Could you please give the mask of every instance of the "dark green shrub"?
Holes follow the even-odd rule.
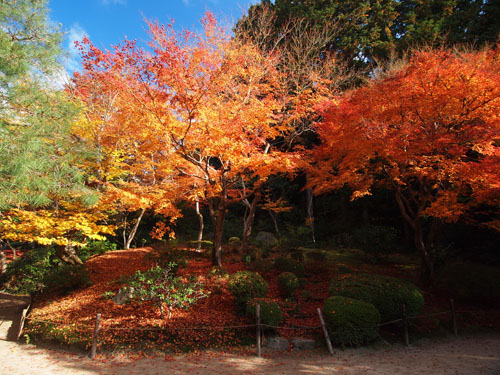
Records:
[[[243,311],[248,300],[254,298],[265,297],[268,290],[268,285],[259,273],[247,271],[239,271],[230,276],[228,284],[229,290],[236,299],[236,303],[242,311]]]
[[[376,258],[378,258],[385,253],[389,253],[398,248],[397,237],[398,239],[398,233],[395,227],[369,224],[358,227],[352,234],[352,245],[360,249]]]
[[[424,298],[422,292],[414,285],[407,281],[392,277],[387,276],[364,274],[358,274],[354,275],[344,275],[332,280],[329,290],[330,296],[342,296],[364,301],[368,302],[374,305],[379,311],[383,322],[390,321],[401,317],[402,304],[406,304],[409,316],[414,316],[419,314],[424,304]]]
[[[44,279],[49,272],[60,264],[60,262],[55,253],[55,249],[51,247],[42,247],[44,248],[35,249],[25,253],[23,257],[19,258],[8,264],[6,271],[1,277],[1,283],[7,292],[18,294],[29,294],[39,292],[45,288]]]
[[[300,262],[304,261],[304,255],[302,251],[297,249],[290,252],[290,257],[294,260]]]
[[[260,304],[260,320],[261,324],[263,324],[276,327],[282,319],[282,313],[277,303],[269,299],[263,298],[253,298],[248,301],[246,305],[246,315],[252,322],[256,322],[256,306]],[[263,327],[266,329],[271,327]]]
[[[228,240],[228,244],[234,245],[238,246],[241,245],[241,241],[239,237],[233,236],[235,237],[230,237]]]
[[[259,272],[268,272],[272,269],[273,265],[271,261],[266,259],[257,259],[249,265],[249,268],[254,271]]]
[[[72,291],[89,286],[91,283],[90,276],[87,269],[84,265],[74,265],[62,264],[50,270],[43,279],[44,285],[46,290],[60,294],[66,294]]]
[[[76,289],[90,285],[90,277],[85,266],[81,265],[72,265],[64,264],[56,255],[54,247],[44,247],[29,251],[22,257],[8,264],[6,272],[2,276],[1,283],[7,292],[18,294],[29,294],[47,291],[64,294]]]
[[[464,303],[474,304],[480,306],[491,307],[500,306],[500,268],[498,267],[473,263],[456,263],[446,266],[439,274],[439,278],[437,284],[438,288],[444,293]]]
[[[198,243],[199,244],[201,245],[201,249],[206,250],[211,249],[213,246],[213,242],[209,240],[201,240],[203,241],[191,240],[193,241],[188,241],[186,242],[194,247],[198,247]]]
[[[326,252],[318,251],[312,251],[307,254],[308,259],[309,259],[315,262],[325,262],[326,260]]]
[[[117,244],[113,242],[108,240],[100,241],[94,240],[90,240],[92,241],[87,242],[86,246],[85,246],[78,250],[78,254],[81,260],[85,261],[92,256],[97,255],[102,255],[107,252],[117,250]]]
[[[367,302],[361,301],[340,296],[334,296],[328,298],[325,302],[323,311],[325,320],[332,342],[335,344],[343,346],[359,346],[372,341],[378,336],[378,328],[377,326],[380,322],[380,315],[375,306]]]
[[[293,259],[289,258],[281,257],[279,257],[275,259],[274,266],[275,269],[282,272],[291,272],[295,274],[299,278],[304,276],[305,268],[303,264]]]
[[[287,298],[293,296],[297,290],[299,286],[299,280],[296,275],[290,272],[283,272],[278,276],[277,281],[278,287],[281,295]]]

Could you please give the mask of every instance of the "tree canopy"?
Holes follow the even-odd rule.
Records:
[[[429,217],[455,221],[482,202],[498,205],[499,187],[498,165],[500,154],[498,143],[500,136],[500,69],[498,51],[489,49],[478,52],[459,52],[440,49],[417,52],[407,64],[393,69],[364,87],[354,90],[323,105],[324,122],[318,123],[317,130],[321,138],[321,144],[313,153],[311,172],[311,183],[318,192],[330,191],[346,184],[354,188],[353,199],[369,194],[372,187],[382,186],[394,190],[402,216],[415,232],[415,246],[421,253],[428,271],[432,274],[432,227],[426,239],[424,220]]]

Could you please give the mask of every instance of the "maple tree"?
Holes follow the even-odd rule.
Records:
[[[317,192],[325,192],[347,185],[353,189],[352,199],[369,194],[372,187],[382,186],[393,190],[402,216],[413,230],[415,246],[422,257],[422,277],[425,282],[433,278],[433,240],[439,219],[455,221],[479,204],[498,205],[500,196],[499,173],[500,149],[497,144],[500,137],[500,62],[498,49],[488,49],[478,52],[464,52],[441,50],[418,51],[407,63],[386,72],[366,86],[352,91],[322,105],[324,120],[316,125],[322,144],[313,152],[313,162],[310,169],[311,183]]]
[[[166,26],[149,22],[151,41],[148,49],[138,48],[133,41],[126,41],[112,51],[102,51],[85,39],[83,45],[84,75],[114,88],[121,99],[113,104],[124,121],[116,121],[123,133],[130,133],[135,157],[142,158],[134,170],[162,182],[172,181],[179,189],[169,193],[170,202],[181,199],[206,202],[214,225],[213,263],[220,266],[224,221],[227,208],[232,204],[242,201],[271,175],[283,171],[293,171],[298,160],[297,155],[272,149],[269,141],[286,134],[287,128],[277,123],[277,114],[280,110],[282,94],[279,77],[273,66],[273,56],[265,56],[250,44],[239,44],[231,40],[209,12],[202,21],[204,31],[202,35],[187,31],[178,33],[171,24]],[[160,224],[158,231],[160,236],[165,226]],[[161,203],[161,197],[156,196],[153,201]],[[244,180],[247,194],[241,189]]]

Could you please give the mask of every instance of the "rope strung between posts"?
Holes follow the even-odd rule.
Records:
[[[257,324],[236,325],[220,326],[183,327],[169,327],[165,328],[157,327],[114,327],[101,324],[101,330],[114,331],[178,331],[201,330],[216,330],[233,329],[252,328],[257,326]],[[86,324],[78,323],[72,323],[40,319],[36,318],[26,317],[26,320],[37,322],[64,326],[68,326],[86,328],[92,328],[93,324],[90,322]],[[271,328],[281,330],[316,330],[322,328],[322,326],[305,326],[297,325],[288,327],[282,326],[276,326],[264,324],[260,324],[261,327]],[[448,315],[450,311],[445,311],[414,316],[409,316],[408,319],[426,318],[441,315]],[[456,312],[462,314],[467,313],[499,313],[494,311],[472,310],[466,311],[458,311]],[[391,321],[378,324],[374,327],[380,327],[404,321],[400,318]]]

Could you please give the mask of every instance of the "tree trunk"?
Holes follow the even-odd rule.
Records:
[[[421,259],[421,272],[420,277],[423,284],[428,287],[432,286],[434,278],[434,259],[431,250],[437,224],[437,220],[433,219],[430,229],[426,238],[424,234],[424,228],[420,214],[421,210],[425,205],[421,203],[421,209],[412,209],[408,200],[405,198],[400,190],[396,190],[395,194],[398,205],[403,218],[413,232],[413,239],[416,250],[419,252]]]
[[[268,210],[269,213],[274,225],[274,228],[277,236],[278,235],[279,237],[279,230],[276,215],[272,210]]]
[[[5,254],[3,250],[0,250],[0,275],[2,274],[6,271],[7,263],[7,259]]]
[[[414,232],[414,241],[416,249],[420,252],[421,258],[421,273],[420,277],[422,282],[425,286],[431,286],[433,282],[434,278],[434,263],[432,255],[430,249],[431,244],[426,242],[424,239],[422,225],[419,219],[417,218],[415,227]]]
[[[311,228],[312,240],[314,244],[316,242],[315,235],[314,221],[313,200],[313,193],[312,189],[308,189],[306,190],[307,200],[307,214],[308,226],[309,224]]]
[[[82,265],[83,263],[76,253],[75,249],[69,242],[68,244],[64,246],[60,245],[56,246],[56,254],[63,262],[68,264],[75,265],[77,264]]]
[[[248,211],[244,218],[244,224],[242,236],[242,250],[245,255],[248,249],[248,241],[253,229],[253,224],[257,207],[257,204],[260,199],[260,192],[257,192],[254,197],[251,203],[247,202],[249,201],[243,202],[247,205]]]
[[[201,251],[202,244],[201,243],[201,242],[203,238],[204,224],[204,220],[203,215],[200,210],[200,205],[199,201],[196,201],[195,204],[196,213],[199,219],[199,228],[198,237],[197,242],[198,240],[197,250],[198,252]]]
[[[224,223],[226,211],[224,207],[221,204],[217,209],[215,213],[215,217],[213,219],[215,223],[214,228],[214,238],[212,252],[212,264],[215,266],[221,267],[222,265],[221,255],[222,249],[223,235]]]
[[[134,238],[137,231],[139,225],[141,221],[146,209],[144,208],[142,209],[141,209],[140,213],[130,233],[129,234],[127,239],[124,245],[125,245],[125,249],[130,249],[131,242],[132,242]]]

